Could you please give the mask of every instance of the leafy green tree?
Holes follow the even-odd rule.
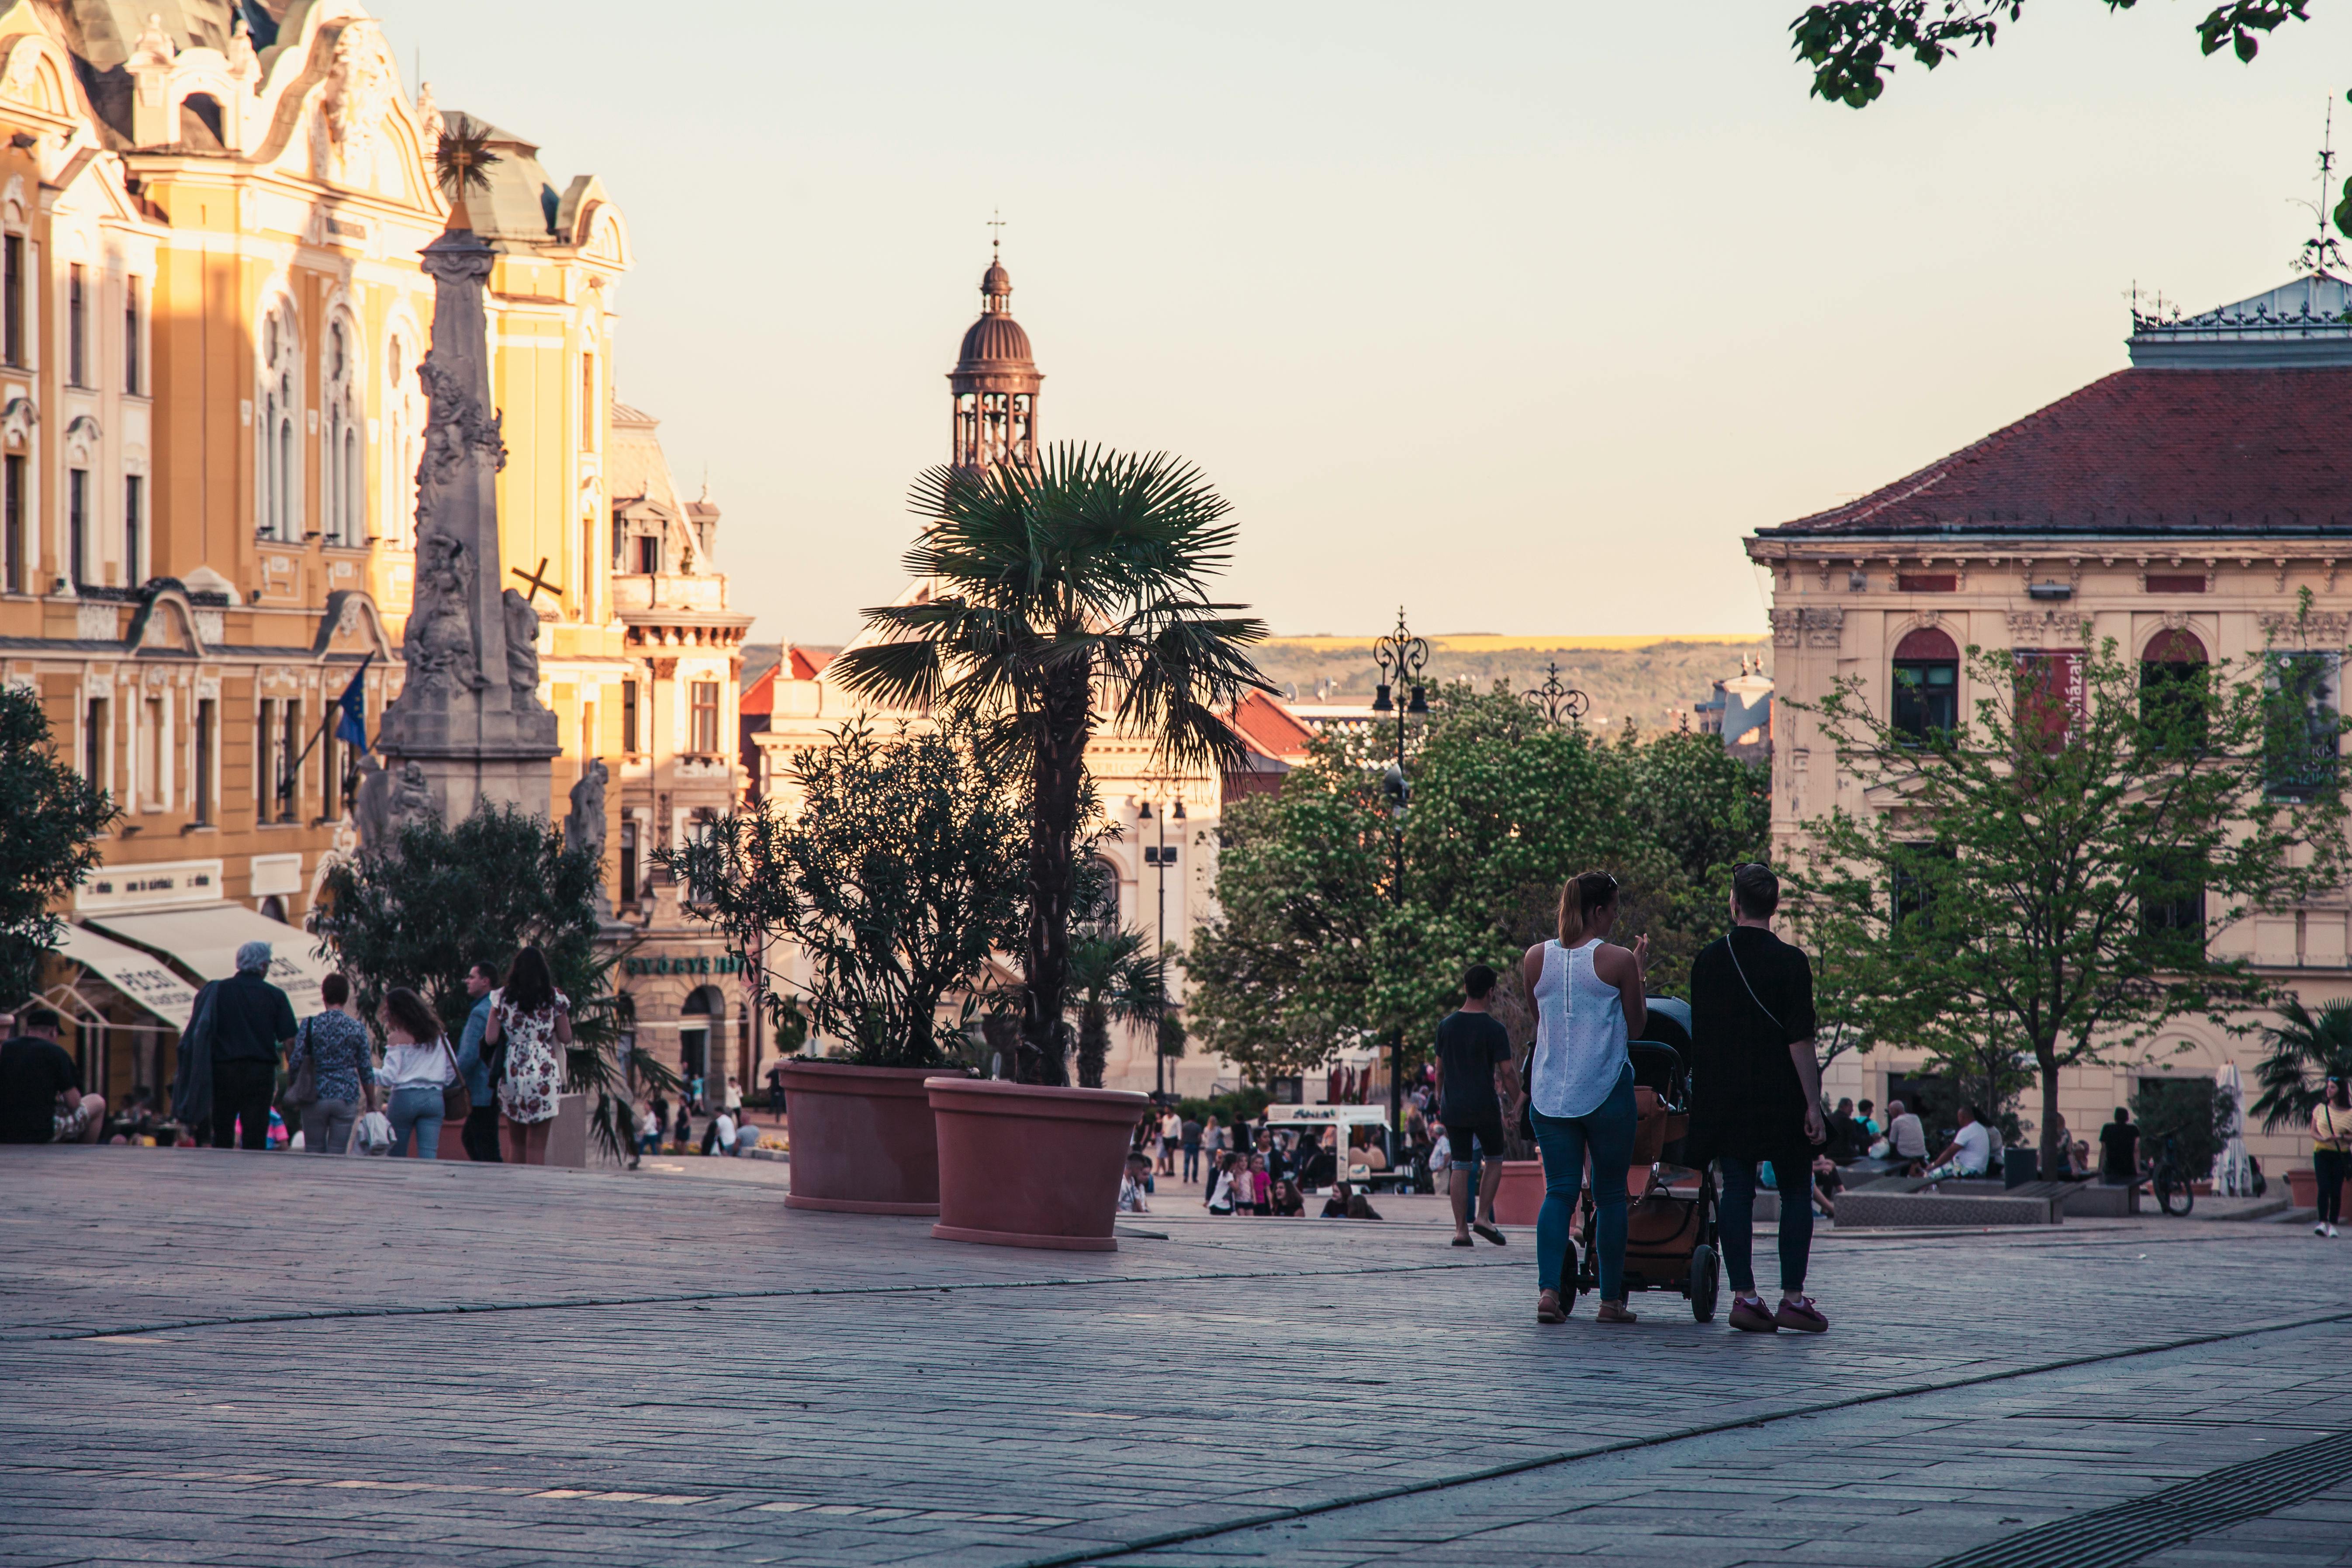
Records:
[[[2143,671],[2107,642],[2080,649],[2078,697],[2063,689],[2063,668],[2050,659],[1969,647],[1965,663],[1980,698],[1948,729],[1902,725],[1871,710],[1858,681],[1845,678],[1812,710],[1867,812],[1841,804],[1806,825],[1813,848],[1795,875],[1793,909],[1874,1041],[1922,1048],[1945,1062],[1979,1061],[1985,1049],[2030,1056],[2041,1081],[2041,1152],[2044,1168],[2057,1168],[2059,1071],[2141,1048],[2171,1021],[2199,1016],[2236,1033],[2272,991],[2247,957],[2213,953],[2208,934],[2341,882],[2346,862],[2345,813],[2334,755],[2341,725],[2310,688],[2327,672],[2314,659],[2263,655],[2238,667],[2184,666],[2143,689]]]
[[[1073,443],[1048,447],[1035,466],[1003,465],[981,473],[939,466],[918,480],[914,506],[928,524],[905,565],[934,589],[922,602],[869,609],[866,625],[889,639],[848,651],[831,667],[848,689],[898,707],[929,709],[986,727],[982,749],[1012,754],[1026,776],[1028,823],[1022,1034],[1016,1075],[1024,1083],[1066,1083],[1066,1023],[1077,852],[1089,793],[1084,752],[1097,724],[1151,739],[1165,762],[1223,767],[1239,763],[1244,746],[1219,715],[1246,689],[1268,689],[1245,651],[1265,635],[1263,624],[1208,597],[1208,579],[1224,566],[1236,531],[1223,520],[1230,509],[1194,468],[1163,454],[1139,458]]]
[[[793,1017],[849,1046],[851,1060],[872,1066],[932,1067],[959,1055],[976,1001],[968,994],[963,1019],[944,1019],[940,1009],[953,992],[971,990],[993,952],[1018,937],[1024,904],[1026,830],[1011,754],[982,746],[969,722],[883,736],[862,719],[798,756],[790,773],[802,796],[796,815],[785,816],[768,799],[710,824],[700,837],[655,857],[693,892],[689,914],[720,930],[751,977],[782,1039]],[[799,945],[814,975],[801,995],[772,990],[762,956],[779,937]]]
[[[2319,1103],[2326,1077],[2336,1077],[2352,1082],[2352,998],[2325,1003],[2315,1015],[2297,996],[2283,998],[2276,1009],[2281,1024],[2264,1028],[2268,1050],[2255,1075],[2263,1091],[2249,1107],[2249,1114],[2262,1116],[2264,1131],[2273,1133],[2284,1126],[2305,1124]]]
[[[41,954],[60,937],[64,922],[55,910],[82,880],[103,863],[99,837],[123,815],[108,795],[79,776],[55,754],[48,721],[34,689],[0,684],[0,817],[8,826],[0,836],[0,1001],[14,1003],[33,992]]]
[[[1081,1087],[1102,1087],[1113,1022],[1150,1026],[1157,1033],[1163,1020],[1171,1016],[1165,963],[1160,956],[1146,951],[1147,936],[1136,931],[1098,930],[1083,931],[1072,942],[1069,988],[1078,1020],[1077,1063]]]
[[[1897,56],[1906,56],[1930,71],[1962,48],[1992,46],[2002,26],[2021,20],[2026,0],[1830,0],[1809,6],[1790,26],[1794,52],[1813,69],[1812,95],[1856,108],[1865,107],[1882,94]],[[2261,38],[2289,21],[2307,20],[2312,0],[2220,0],[2196,26],[2200,48],[2207,57],[2229,48],[2241,62],[2251,62],[2259,51]],[[2134,9],[2137,0],[2103,0],[2110,10]]]
[[[403,818],[385,849],[338,862],[328,869],[308,924],[320,947],[352,979],[362,1015],[373,1031],[378,1005],[389,989],[404,985],[427,998],[454,1035],[474,1004],[465,991],[465,974],[478,962],[501,973],[521,946],[537,944],[546,955],[558,985],[571,1000],[574,1040],[567,1060],[566,1089],[593,1095],[591,1132],[614,1158],[624,1158],[632,1140],[631,1104],[637,1090],[676,1088],[677,1077],[646,1052],[618,1052],[625,1021],[613,979],[621,952],[601,950],[593,896],[601,882],[599,863],[565,847],[561,833],[539,817],[504,805],[488,805],[452,826],[427,813]]]
[[[1404,1031],[1409,1061],[1425,1047],[1434,1019],[1458,1002],[1461,975],[1474,963],[1490,963],[1499,973],[1497,1013],[1521,1042],[1533,1024],[1515,960],[1554,931],[1559,886],[1581,869],[1608,868],[1626,885],[1625,937],[1646,932],[1654,942],[1653,984],[1663,992],[1681,985],[1691,956],[1724,922],[1730,866],[1764,854],[1769,823],[1760,771],[1727,755],[1718,738],[1678,733],[1643,744],[1629,734],[1610,742],[1573,725],[1549,725],[1506,689],[1478,694],[1458,684],[1443,689],[1408,756],[1402,904],[1396,900],[1396,821],[1380,784],[1384,747],[1363,739],[1326,738],[1275,795],[1245,802],[1227,813],[1217,880],[1218,917],[1197,933],[1184,963],[1197,984],[1187,1011],[1202,1040],[1258,1076],[1310,1071],[1341,1047]]]

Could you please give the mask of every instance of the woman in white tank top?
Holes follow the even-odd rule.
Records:
[[[1619,913],[1618,882],[1608,873],[1586,872],[1567,882],[1560,895],[1558,938],[1526,950],[1522,973],[1536,1008],[1538,1032],[1529,1071],[1529,1110],[1545,1172],[1546,1195],[1538,1216],[1539,1322],[1565,1321],[1559,1283],[1568,1258],[1570,1227],[1588,1152],[1593,1171],[1601,1322],[1636,1321],[1625,1306],[1622,1273],[1627,1226],[1627,1175],[1637,1123],[1628,1040],[1646,1024],[1644,977],[1649,941],[1642,936],[1629,949],[1604,942]]]

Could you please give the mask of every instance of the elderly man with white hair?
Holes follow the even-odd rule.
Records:
[[[265,1150],[281,1052],[296,1036],[297,1022],[287,994],[266,979],[272,957],[270,943],[255,940],[242,944],[236,954],[236,975],[213,988],[211,1146],[223,1150],[236,1143],[247,1150]]]

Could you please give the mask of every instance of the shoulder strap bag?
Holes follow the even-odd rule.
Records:
[[[1772,1025],[1775,1030],[1785,1037],[1788,1031],[1779,1019],[1762,1002],[1746,975],[1737,953],[1736,945],[1730,933],[1726,933],[1725,945],[1735,969],[1752,1002]]]
[[[444,1088],[445,1120],[463,1121],[468,1117],[472,1109],[469,1090],[463,1074],[458,1070],[455,1052],[445,1034],[440,1040],[453,1077]]]
[[[308,1037],[310,1019],[306,1018],[298,1028],[293,1052],[295,1062],[292,1080],[284,1097],[285,1103],[295,1108],[307,1107],[318,1101],[314,1054]]]

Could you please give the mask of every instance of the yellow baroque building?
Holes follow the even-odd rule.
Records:
[[[16,0],[0,16],[0,679],[40,692],[61,752],[128,813],[75,905],[44,994],[70,1016],[87,1082],[113,1100],[169,1081],[168,1049],[196,979],[213,977],[242,935],[276,937],[279,979],[303,1005],[322,969],[295,932],[328,864],[354,847],[348,804],[359,758],[331,737],[332,708],[359,676],[371,734],[401,679],[398,650],[412,585],[414,487],[426,413],[415,366],[428,345],[435,289],[417,258],[447,217],[428,159],[445,118],[424,88],[412,99],[375,22],[350,0],[294,0],[278,10],[186,0],[152,16],[144,0]],[[559,715],[551,816],[560,819],[590,757],[623,759],[607,797],[609,890],[636,889],[613,847],[667,839],[661,806],[688,812],[732,798],[735,659],[744,621],[728,616],[706,532],[698,562],[620,556],[646,533],[641,494],[612,494],[614,291],[632,261],[627,223],[593,176],[551,179],[528,139],[493,128],[493,190],[468,201],[475,228],[499,252],[488,287],[493,384],[509,456],[498,486],[504,563],[540,611],[541,696]],[[682,626],[657,589],[665,575],[690,577],[701,611]],[[707,747],[695,754],[697,708],[717,701]],[[643,809],[624,805],[632,777],[646,784]],[[694,658],[666,655],[681,628]],[[674,739],[649,716],[680,715]]]

